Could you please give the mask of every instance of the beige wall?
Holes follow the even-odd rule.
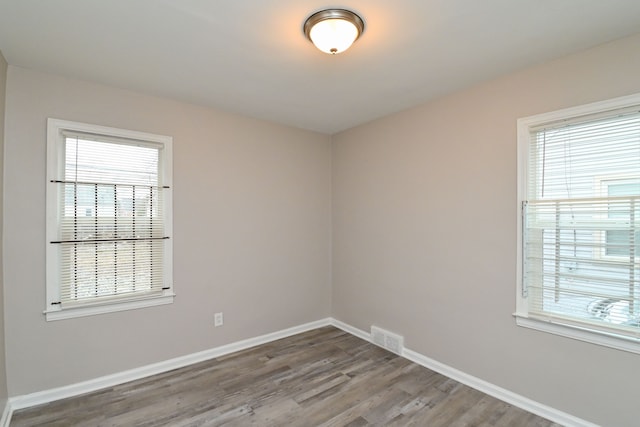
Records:
[[[8,66],[5,154],[5,274],[7,367],[9,395],[20,395],[83,381],[321,319],[330,315],[330,220],[331,144],[328,136],[249,119],[209,109],[74,80],[65,79]],[[42,313],[45,302],[45,130],[48,117],[168,135],[174,138],[174,282],[177,296],[173,305],[47,323]],[[225,326],[213,328],[213,314],[224,311]]]
[[[595,423],[610,426],[639,425],[638,388],[640,381],[640,356],[518,327],[511,314],[515,311],[516,239],[516,118],[580,104],[640,92],[640,34],[514,74],[335,135],[333,142],[333,316],[366,331],[373,324],[404,335],[406,346],[429,357],[504,388]]]
[[[5,357],[5,333],[4,310],[4,291],[3,256],[3,202],[4,148],[5,110],[5,102],[7,71],[7,62],[0,51],[0,411],[3,411],[7,400],[7,383]]]

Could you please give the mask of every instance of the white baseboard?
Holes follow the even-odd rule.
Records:
[[[402,357],[457,381],[491,396],[517,407],[550,420],[561,425],[569,427],[598,427],[597,425],[569,414],[522,396],[488,382],[463,372],[452,367],[432,359],[410,349],[404,348],[402,353]],[[371,334],[335,319],[331,319],[331,324],[349,333],[372,343]]]
[[[10,406],[10,411],[21,409],[106,388],[183,367],[270,342],[331,324],[331,318],[321,320],[236,342],[211,349],[171,359],[118,373],[78,383],[15,397],[10,398],[7,406]]]
[[[3,427],[9,427],[10,422],[13,411],[12,407],[9,400],[7,399],[4,403],[4,408],[2,412],[2,415],[0,419],[0,426]]]
[[[405,348],[402,356],[411,361],[428,368],[441,374],[498,399],[564,426],[571,427],[598,427],[597,425],[571,415],[525,397],[463,372],[411,350]]]
[[[332,325],[350,334],[367,341],[371,342],[371,338],[370,333],[361,330],[343,322],[336,319],[330,318],[331,325]]]
[[[359,338],[371,342],[371,334],[333,318],[327,318],[290,328],[184,356],[83,382],[25,395],[10,398],[6,404],[0,422],[0,427],[8,427],[13,411],[98,390],[175,369],[235,352],[328,325],[332,325]],[[502,388],[432,359],[406,348],[402,352],[402,357],[503,401],[562,425],[574,427],[597,427],[597,425],[568,414]]]

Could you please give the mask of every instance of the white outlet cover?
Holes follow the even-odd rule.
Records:
[[[223,324],[223,313],[215,313],[214,316],[214,326],[222,326]]]

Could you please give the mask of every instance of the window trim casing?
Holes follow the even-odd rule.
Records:
[[[523,277],[524,268],[523,264],[524,248],[523,229],[524,217],[523,203],[527,198],[527,179],[529,175],[528,152],[531,128],[553,122],[572,119],[582,116],[590,115],[640,105],[640,93],[558,110],[517,119],[517,209],[516,282],[516,310],[514,314],[517,326],[524,327],[565,337],[629,352],[640,354],[640,335],[633,337],[590,328],[585,324],[573,324],[569,321],[563,321],[557,317],[547,317],[533,316],[529,314],[528,300],[523,294],[527,292],[524,288]]]
[[[47,321],[53,321],[142,308],[173,303],[175,295],[173,290],[172,217],[172,137],[130,130],[49,118],[47,122],[46,208],[46,298],[44,314]],[[96,134],[102,136],[138,140],[162,145],[161,164],[160,168],[163,186],[169,187],[163,196],[164,210],[164,233],[171,238],[165,240],[163,275],[163,292],[159,295],[122,297],[100,302],[88,302],[84,304],[65,308],[52,304],[60,299],[60,291],[58,282],[59,272],[59,257],[57,249],[50,242],[55,241],[58,228],[60,187],[53,182],[64,172],[64,154],[63,131],[71,131]]]

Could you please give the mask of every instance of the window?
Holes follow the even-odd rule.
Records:
[[[171,157],[172,141],[169,137],[65,121],[48,119],[47,151],[47,304],[45,312],[48,321],[171,303],[174,297],[172,286]]]
[[[611,257],[629,257],[631,248],[627,244],[629,237],[628,232],[620,230],[607,230],[605,233],[605,238],[604,255]],[[601,181],[606,195],[610,197],[623,196],[631,196],[640,194],[640,179],[609,179]],[[630,214],[620,210],[620,208],[613,207],[608,210],[607,215],[607,219],[625,219]],[[635,232],[634,240],[635,244],[634,250],[636,254],[640,255],[640,227]],[[640,215],[640,203],[635,210],[634,215]]]
[[[519,219],[517,324],[574,338],[640,353],[640,94],[613,100],[522,119],[518,120],[518,145],[519,167],[518,197],[522,214]]]

